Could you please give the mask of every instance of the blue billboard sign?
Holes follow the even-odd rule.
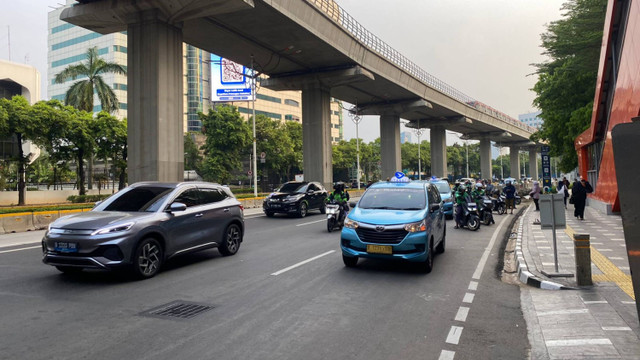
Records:
[[[211,55],[212,101],[228,102],[237,101],[254,101],[251,89],[252,87],[250,70],[242,65],[213,54]]]

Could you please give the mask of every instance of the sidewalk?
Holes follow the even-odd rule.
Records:
[[[523,311],[528,325],[532,350],[531,359],[640,359],[640,327],[632,288],[621,217],[616,215],[608,216],[586,207],[584,222],[573,218],[573,206],[569,205],[566,211],[567,230],[561,229],[555,230],[558,252],[559,273],[575,273],[575,265],[573,239],[567,234],[573,232],[590,235],[593,286],[578,288],[575,278],[548,278],[541,272],[555,273],[552,231],[533,224],[540,216],[531,204],[518,221],[518,244],[515,248],[521,282],[535,286],[525,286],[522,290]]]

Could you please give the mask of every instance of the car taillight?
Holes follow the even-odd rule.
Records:
[[[244,212],[244,207],[241,203],[239,206],[242,212],[243,210]]]

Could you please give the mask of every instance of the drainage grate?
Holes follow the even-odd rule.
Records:
[[[206,304],[190,302],[178,300],[141,313],[138,315],[161,318],[185,319],[190,319],[195,317],[214,308],[214,306]]]

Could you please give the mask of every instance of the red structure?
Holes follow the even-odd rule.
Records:
[[[614,212],[619,212],[620,208],[611,137],[611,131],[617,124],[631,122],[632,118],[640,116],[640,2],[628,0],[619,1],[609,0],[605,24],[591,126],[576,138],[575,145],[578,155],[580,176],[588,179],[594,186],[594,193],[589,195],[590,204],[600,203]],[[628,154],[632,156],[640,156],[640,154]]]

